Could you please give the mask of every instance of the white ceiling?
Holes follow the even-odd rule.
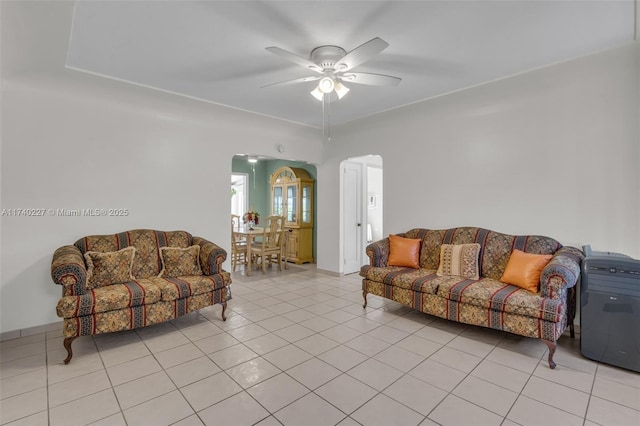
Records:
[[[306,58],[315,46],[330,44],[338,45],[349,51],[374,37],[379,37],[391,44],[385,51],[353,70],[394,75],[403,78],[399,87],[378,87],[350,84],[351,92],[331,107],[331,122],[335,125],[425,99],[630,42],[634,36],[634,0],[544,1],[540,0],[464,1],[306,1],[76,1],[67,60],[68,67],[308,125],[319,126],[322,122],[322,105],[309,94],[316,84],[311,82],[288,86],[259,88],[265,84],[312,75],[302,67],[266,51],[264,47],[277,46]]]

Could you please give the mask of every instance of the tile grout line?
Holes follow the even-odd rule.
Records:
[[[169,379],[175,388],[175,389],[171,390],[160,395],[158,395],[153,398],[149,400],[140,402],[140,403],[130,407],[127,410],[146,403],[151,401],[157,398],[168,394],[177,390],[181,393],[180,394],[185,400],[192,410],[193,410],[194,414],[197,414],[196,410],[193,407],[186,397],[185,397],[169,374],[166,371],[164,367],[156,357],[156,353],[152,351],[150,347],[146,344],[144,339],[135,331],[138,336],[140,340],[145,346],[156,363],[160,366],[161,370]],[[138,380],[145,377],[149,377],[151,375],[157,373],[152,373],[133,380],[125,383],[129,383],[135,380]],[[181,421],[190,416],[178,420],[174,423]],[[124,415],[124,410],[121,411],[126,422],[126,418]],[[176,331],[180,332],[180,330],[173,324],[176,329]],[[173,349],[174,348],[169,348],[165,350]],[[200,350],[197,346],[195,347]]]
[[[585,414],[583,419],[583,423],[587,422],[587,418],[589,411],[589,407],[590,407],[593,396],[593,391],[595,387],[595,384],[597,377],[598,370],[600,366],[599,362],[597,365],[596,363],[596,369],[593,375],[593,378],[592,383],[590,389],[589,396],[585,410]]]
[[[192,344],[206,357],[212,361],[221,371],[210,376],[206,377],[184,386],[183,387],[189,386],[193,384],[207,379],[218,374],[223,373],[231,380],[239,386],[242,390],[227,397],[198,411],[184,394],[182,390],[175,382],[167,372],[160,362],[156,360],[162,369],[172,382],[182,397],[187,403],[199,420],[204,424],[206,424],[199,414],[200,412],[220,403],[239,394],[244,390],[241,385],[236,382],[232,377],[213,360],[206,354],[187,336],[182,331],[182,330],[176,327],[179,332]],[[190,415],[175,422],[181,421],[191,416]],[[206,318],[208,322],[213,324],[210,319]]]
[[[119,399],[116,392],[111,378],[109,374],[105,363],[100,350],[94,336],[92,334],[91,338],[95,347],[99,357],[105,374],[110,385],[110,389],[118,405],[119,412],[126,423],[127,423],[126,418]],[[101,419],[91,422],[93,423],[107,418],[118,413],[113,413]]]
[[[45,338],[45,379],[46,389],[47,415],[47,424],[51,426],[51,412],[49,392],[49,362],[48,364],[49,359],[48,346],[49,343],[45,332],[44,340]]]
[[[486,360],[489,354],[494,351],[497,346],[498,348],[499,343],[503,341],[504,340],[504,336],[503,336],[498,343],[495,344],[490,352],[486,354],[482,360]],[[454,390],[461,383],[468,377],[472,375],[473,374],[471,374],[473,370],[469,371],[471,372],[466,373],[465,379],[461,380],[455,388],[450,391],[449,391],[447,395],[452,395]],[[448,345],[455,337],[446,344],[442,344],[442,346],[432,354],[428,357],[426,359],[432,358],[431,357],[432,355],[438,352],[444,348],[444,347],[448,347]],[[489,410],[487,410],[487,411],[492,413],[501,417],[503,417],[503,421],[506,420],[508,414],[504,416],[500,415],[499,413],[495,413]],[[365,334],[369,334],[369,333],[377,328],[381,327],[380,326],[373,329],[363,333],[360,335]],[[466,401],[472,404],[484,409],[484,407],[481,407],[474,403],[470,401]],[[456,337],[461,335],[464,331],[464,329],[459,332]],[[375,356],[375,355],[371,356],[370,355],[369,359],[376,359]],[[540,355],[540,359],[543,357],[546,352],[544,352]],[[530,378],[533,376],[535,369],[530,374]],[[395,380],[397,381],[398,380],[405,375],[409,373],[404,373],[403,376],[402,376]],[[385,391],[383,390],[381,391],[379,391],[377,395],[381,394]],[[474,356],[478,356],[477,355],[462,351],[462,352],[467,353]],[[432,412],[436,409],[439,404],[430,411]],[[386,389],[391,386],[394,383],[390,384],[384,389]],[[403,406],[402,402],[398,401],[394,399],[395,401],[401,403]],[[514,400],[513,406],[517,400],[517,397],[516,400]],[[538,364],[539,365],[541,361],[539,359]],[[382,325],[386,325],[386,323],[382,323]],[[518,395],[519,396],[521,395],[521,391]],[[416,334],[415,333],[415,332],[411,334],[410,335]],[[412,408],[410,407],[406,407],[410,409]],[[453,348],[449,347],[449,348],[454,349],[456,348]],[[474,368],[475,369],[479,363]],[[493,384],[494,383],[488,382],[489,383]],[[439,344],[441,343],[437,342],[435,343],[439,343]],[[570,413],[568,414],[572,414],[574,413]],[[405,338],[408,337],[407,335]],[[403,339],[400,340],[404,340],[404,337]],[[510,408],[509,412],[511,410]],[[361,330],[356,330],[359,331]],[[417,329],[416,332],[418,331]],[[362,361],[365,362],[367,361]],[[524,385],[523,388],[524,390]],[[397,341],[396,343],[398,343]],[[436,360],[435,362],[437,362]],[[482,362],[481,360],[480,362]],[[507,390],[509,390],[508,388]],[[455,396],[457,396],[456,394]],[[393,399],[392,397],[391,399]],[[462,399],[464,399],[463,397]],[[541,402],[540,400],[539,402]],[[420,414],[419,412],[418,414]],[[395,384],[395,381],[394,382]],[[526,387],[526,384],[525,385]],[[444,401],[444,398],[443,399]]]
[[[309,390],[309,392],[308,392],[296,399],[292,401],[288,404],[274,412],[273,413],[268,410],[267,410],[275,419],[279,421],[275,415],[277,413],[283,410],[287,407],[293,404],[297,401],[301,399],[310,394],[313,394],[321,399],[336,409],[340,412],[346,416],[340,420],[340,422],[344,421],[346,418],[350,418],[351,414],[358,410],[372,399],[374,398],[382,392],[378,391],[373,397],[366,401],[361,405],[350,413],[346,413],[324,398],[316,393],[315,394],[315,390],[310,389],[302,383],[288,373],[288,371],[307,362],[312,359],[316,359],[320,361],[320,362],[327,363],[321,359],[316,355],[311,354],[306,351],[295,344],[297,342],[304,339],[318,335],[324,337],[321,333],[310,329],[312,331],[315,333],[302,339],[299,339],[293,342],[291,342],[287,341],[288,345],[292,345],[301,350],[304,352],[308,353],[312,358],[308,359],[310,360],[303,361],[290,367],[286,370],[281,370],[280,374],[284,374],[283,373],[293,380],[295,381],[305,388]],[[355,366],[354,365],[351,369],[355,368],[356,366],[361,364],[372,358],[373,357],[370,357]],[[371,387],[365,383],[360,381],[360,380],[349,375],[349,377],[352,377],[353,379],[358,381],[369,387]],[[340,371],[340,375],[336,377],[336,378],[344,374],[349,374],[345,371],[339,370],[337,371]],[[323,386],[331,381],[335,379],[335,378],[332,379],[324,383],[317,387],[319,388]],[[301,320],[303,321],[293,323],[303,327],[305,327],[299,323],[303,322],[308,320]],[[345,345],[338,342],[335,341],[335,340],[328,338],[331,340],[335,342],[340,346]],[[272,334],[281,337],[273,332],[267,333],[268,334]],[[332,312],[337,310],[341,310],[341,308],[337,308],[334,310],[329,312]],[[367,333],[363,333],[358,330],[355,330],[361,333],[360,335],[363,335]],[[327,352],[332,349],[323,352],[318,355],[320,355],[323,353]],[[317,315],[315,316],[317,317],[321,317],[323,316]],[[340,325],[340,323],[336,323],[336,325]],[[308,297],[306,296],[300,296],[303,297]],[[348,341],[353,340],[352,338]],[[368,355],[364,354],[362,354],[366,356]],[[264,381],[268,380],[270,379],[264,379],[266,380]],[[305,309],[303,308],[298,308],[301,309]],[[267,309],[269,308],[264,308]],[[285,328],[287,327],[282,327]],[[265,355],[267,354],[266,352]],[[400,379],[399,377],[398,380]],[[257,385],[260,383],[256,384]]]
[[[214,360],[211,360],[221,371],[215,374],[225,373],[226,376],[235,383],[241,388],[241,390],[209,406],[203,408],[199,411],[202,411],[229,399],[233,397],[242,393],[246,393],[248,395],[269,414],[269,415],[264,418],[259,420],[256,424],[266,419],[267,418],[272,416],[280,423],[278,419],[273,415],[275,414],[270,411],[251,395],[251,394],[246,390],[250,388],[245,389],[240,383],[236,382],[234,378],[230,376],[226,369],[221,368]],[[242,345],[243,346],[255,353],[252,349],[246,346],[243,341],[237,341],[240,343],[213,352],[210,354],[204,354],[207,358],[211,359],[209,355],[214,353],[219,352],[230,347]],[[205,423],[200,416],[198,411],[195,410],[195,409],[184,395],[179,387],[178,389],[185,399],[189,404],[202,423]],[[257,358],[261,358],[263,356],[256,353],[257,356],[245,362],[247,362]],[[276,368],[281,371],[276,376],[280,374],[284,373],[284,370],[280,370],[277,366]],[[255,384],[257,385],[269,379],[269,378]],[[244,363],[240,363],[229,368],[235,367]],[[194,342],[185,335],[190,341],[191,343],[195,343]],[[204,380],[207,378],[204,378],[193,383]],[[210,319],[206,318],[210,323],[212,323]],[[223,332],[228,334],[224,329]],[[292,343],[287,342],[291,345]],[[240,326],[236,328],[241,328]]]
[[[364,312],[359,315],[355,314],[353,305],[357,305],[356,298],[358,291],[345,291],[339,295],[331,294],[332,289],[340,288],[339,284],[334,286],[326,282],[314,281],[314,277],[311,273],[309,277],[303,277],[297,276],[296,279],[302,278],[311,282],[297,285],[299,286],[294,285],[293,280],[288,280],[284,283],[290,288],[279,295],[290,294],[294,293],[297,297],[293,299],[287,298],[284,300],[278,299],[277,295],[270,295],[268,291],[262,291],[262,287],[259,292],[259,297],[254,297],[247,299],[244,298],[242,293],[238,294],[234,299],[238,299],[239,304],[251,304],[251,310],[244,313],[260,310],[267,310],[275,315],[263,319],[261,315],[254,316],[255,320],[255,321],[243,316],[241,311],[232,311],[238,316],[245,319],[247,322],[231,328],[220,328],[221,332],[214,335],[216,335],[224,333],[232,338],[236,339],[230,332],[239,328],[251,325],[255,325],[263,328],[261,323],[270,319],[283,317],[287,312],[282,314],[272,311],[266,306],[260,303],[262,297],[279,300],[278,304],[282,303],[286,303],[295,308],[294,311],[300,311],[312,315],[312,317],[293,321],[293,325],[297,325],[309,330],[312,334],[301,339],[290,341],[283,339],[286,342],[284,346],[261,353],[256,352],[247,345],[247,342],[266,336],[273,336],[281,338],[276,332],[283,328],[274,329],[273,331],[265,328],[266,333],[250,339],[246,339],[239,341],[236,345],[242,344],[244,348],[251,351],[256,356],[251,360],[259,359],[263,359],[270,364],[273,364],[265,358],[266,355],[283,348],[293,347],[309,354],[310,358],[287,368],[287,370],[282,370],[277,366],[278,372],[276,376],[283,373],[289,378],[304,387],[308,392],[272,413],[268,410],[247,391],[251,388],[245,388],[232,378],[226,369],[220,369],[220,372],[225,372],[227,378],[231,379],[232,381],[240,386],[241,390],[216,403],[202,409],[201,411],[242,393],[246,393],[261,407],[270,415],[258,421],[258,423],[263,421],[272,416],[276,422],[281,423],[274,415],[287,407],[312,393],[341,413],[346,415],[340,422],[349,419],[357,423],[350,415],[359,410],[373,399],[382,394],[387,397],[410,410],[419,414],[424,419],[428,418],[446,398],[452,395],[462,399],[469,404],[485,409],[476,403],[465,399],[454,394],[455,390],[459,387],[461,383],[468,379],[470,376],[476,379],[481,380],[503,389],[511,391],[511,389],[484,379],[473,374],[480,364],[488,360],[502,366],[513,368],[502,362],[498,361],[489,360],[489,356],[499,348],[509,351],[509,347],[499,346],[506,341],[504,334],[501,339],[493,345],[492,349],[482,357],[478,363],[468,372],[443,364],[450,368],[453,368],[464,373],[464,377],[449,391],[445,391],[446,394],[442,400],[432,408],[428,415],[424,416],[402,402],[384,393],[384,392],[404,377],[410,377],[432,386],[436,385],[425,381],[410,374],[413,369],[427,360],[441,364],[440,362],[432,359],[434,355],[441,351],[446,347],[450,349],[460,351],[465,354],[478,357],[473,351],[468,351],[450,345],[452,341],[458,337],[466,337],[482,343],[487,343],[474,337],[464,336],[465,330],[473,330],[468,326],[457,332],[453,338],[446,343],[437,342],[424,337],[417,333],[426,327],[430,327],[439,330],[452,332],[450,329],[438,327],[442,324],[430,324],[441,319],[434,317],[433,320],[426,324],[420,322],[421,327],[412,331],[408,331],[400,327],[396,327],[388,324],[398,319],[402,318],[411,313],[418,312],[414,310],[401,311],[400,309],[390,312],[384,309],[389,306],[394,302],[388,303],[384,300],[369,312]],[[396,345],[412,336],[425,340],[439,345],[438,349],[434,351],[427,357],[418,352],[403,348],[401,349],[420,357],[421,361],[415,366],[408,371],[399,370],[402,374],[397,378],[380,390],[376,389],[376,393],[369,399],[360,405],[349,413],[341,410],[330,402],[319,395],[316,391],[332,381],[344,375],[350,377],[366,386],[371,387],[367,384],[347,373],[362,364],[368,361],[373,360],[387,365],[391,368],[395,368],[384,361],[377,359],[376,356],[392,347],[399,347]],[[510,422],[516,422],[507,418],[520,398],[527,398],[549,407],[577,417],[582,418],[583,423],[587,421],[592,421],[587,419],[587,414],[591,403],[594,397],[593,393],[601,364],[597,362],[595,372],[591,373],[570,366],[565,368],[579,372],[591,375],[591,383],[590,390],[586,392],[566,384],[562,383],[562,378],[558,381],[541,376],[535,373],[544,362],[544,355],[548,352],[545,350],[538,358],[536,366],[529,372],[525,372],[527,378],[509,409],[504,416],[502,416],[490,410],[486,410],[503,418],[501,423]],[[338,347],[343,347],[354,351],[365,356],[364,360],[352,366],[346,371],[339,369],[337,376],[321,384],[312,390],[293,377],[289,371],[294,368],[306,362],[314,359],[327,364],[335,368],[332,364],[319,358],[324,354]],[[580,416],[573,413],[538,400],[523,394],[524,390],[534,377],[539,380],[587,394],[589,396],[585,409],[584,416]],[[344,312],[366,320],[371,321],[377,324],[375,327],[369,329],[368,327],[358,329],[345,326],[343,322],[337,322],[325,316],[333,312]],[[386,348],[371,355],[362,352],[346,345],[350,342],[364,336],[368,336],[374,339],[380,340],[388,345]],[[329,340],[337,345],[327,349],[323,350],[315,355],[297,345],[300,341],[315,337],[320,337]],[[134,330],[136,334],[154,360],[160,367],[161,371],[168,376],[176,390],[178,390],[183,399],[188,403],[191,409],[202,422],[202,420],[191,404],[186,398],[174,380],[169,375],[166,368],[158,361],[157,355],[161,352],[173,349],[184,345],[164,349],[159,352],[153,352],[147,344],[147,342],[142,339],[138,333]],[[399,340],[390,344],[386,339],[381,339],[371,334],[375,330],[381,329],[381,327],[388,327],[408,334]],[[44,333],[45,341],[45,375],[47,405],[47,419],[51,423],[51,411],[49,393],[50,382],[49,381],[49,353],[48,348],[51,346],[46,337],[46,333]],[[358,334],[354,337],[349,337],[344,343],[342,337],[339,341],[324,335],[322,333],[337,326],[344,326]],[[183,345],[190,344],[195,346],[197,350],[210,360],[219,368],[219,365],[209,357],[212,354],[223,350],[227,348],[218,349],[210,354],[206,354],[195,342],[213,336],[207,336],[193,340],[186,335],[184,330],[176,324],[170,321],[175,330],[180,332],[187,342]],[[120,401],[115,393],[115,388],[106,367],[105,360],[95,340],[92,335],[93,342],[97,351],[100,352],[100,359],[102,366],[102,370],[107,376],[111,390],[114,394],[121,414],[126,422]],[[320,314],[312,310],[308,310],[308,308],[316,305],[305,302],[304,299],[313,300],[318,304],[322,304],[328,301],[332,303],[334,299],[328,299],[324,296],[333,296],[336,300],[335,305],[328,304],[332,309],[330,311]],[[329,321],[336,323],[325,329],[319,330],[309,328],[301,323],[312,320],[319,318],[323,318]],[[381,321],[384,317],[375,316],[376,319],[371,319],[367,314],[371,312],[380,312],[384,313],[388,312],[398,317],[387,321]],[[261,279],[257,284],[263,286],[273,285],[274,278]],[[208,322],[214,325],[213,319],[198,312],[197,314]],[[635,388],[622,381],[614,380],[603,378],[619,385],[623,385]],[[515,352],[530,356],[525,346],[525,351],[517,351]],[[622,406],[638,412],[635,408],[620,404]],[[244,286],[251,283],[248,281],[244,281],[240,284]],[[604,397],[604,400],[619,404],[614,401],[610,401],[611,398]],[[94,373],[94,371],[77,376],[80,377]],[[128,360],[114,365],[124,364],[133,360]],[[66,379],[59,383],[62,383],[68,380],[73,380],[74,378]],[[349,288],[353,287],[353,283],[349,282]],[[261,383],[275,376],[272,376],[260,382]],[[255,293],[244,292],[245,295]],[[414,322],[416,318],[408,318]],[[337,299],[343,300],[345,302],[338,302]],[[149,401],[159,397],[160,396],[156,396]],[[134,358],[134,360],[142,358],[142,357]],[[296,304],[290,303],[300,301]],[[181,418],[178,422],[185,420]],[[82,397],[88,396],[84,394]],[[173,392],[172,390],[166,393]],[[185,363],[179,363],[178,365]],[[256,383],[254,386],[260,383]],[[142,376],[147,377],[148,375]],[[141,379],[139,378],[133,380]]]
[[[514,401],[509,409],[505,415],[500,414],[481,406],[474,402],[457,395],[453,393],[458,387],[463,382],[469,377],[473,377],[484,381],[486,381],[478,377],[472,375],[473,371],[484,361],[487,360],[492,361],[487,358],[498,346],[505,339],[504,335],[500,340],[482,359],[472,370],[468,372],[464,379],[463,379],[449,392],[447,396],[452,395],[478,407],[496,415],[503,418],[502,419],[501,423],[504,423],[507,419],[508,414],[517,401],[520,394],[517,395]],[[487,381],[487,383],[497,386],[507,390],[511,390],[498,385]],[[431,410],[430,414],[444,401],[445,397],[438,405]]]
[[[361,381],[357,378],[352,376],[347,372],[366,362],[371,359],[375,360],[374,355],[370,356],[366,354],[362,354],[368,358],[350,368],[349,370],[345,371],[339,370],[340,374],[334,378],[322,384],[315,389],[310,389],[305,386],[302,382],[300,382],[287,372],[292,369],[309,361],[310,360],[304,361],[283,371],[289,377],[297,382],[301,385],[310,390],[310,392],[304,395],[292,402],[286,406],[279,409],[276,413],[282,410],[288,406],[294,403],[298,400],[303,398],[311,393],[312,393],[342,413],[347,416],[339,421],[341,422],[347,418],[351,418],[351,414],[354,413],[373,399],[382,394],[383,394],[383,390],[379,391],[375,389],[377,393],[363,403],[350,413],[347,413],[337,407],[332,403],[316,393],[315,391],[325,385],[329,383],[342,375],[346,374],[346,375],[368,387],[372,387],[367,384]],[[309,354],[313,357],[310,359],[316,359],[321,362],[326,363],[326,362],[318,357],[334,348],[331,348],[317,355]],[[363,332],[359,330],[355,330],[361,333],[359,337],[368,333],[386,324],[383,323],[378,323],[379,325],[373,329],[366,332]],[[307,337],[319,336],[326,337],[318,331],[312,330],[316,333]],[[307,338],[303,338],[290,343],[302,350],[306,352],[304,349],[299,347],[294,343]],[[394,383],[402,378],[405,375],[403,374],[387,386],[388,387]],[[425,416],[421,414],[403,404],[402,405],[415,412],[419,415],[423,417],[423,421]],[[344,346],[344,344],[336,341],[330,338],[327,338],[334,342],[338,343],[338,346]],[[357,338],[358,337],[348,340],[346,343]],[[338,308],[334,310],[342,310],[342,308]],[[295,323],[301,325],[299,322]],[[300,322],[306,321],[308,320],[304,320]],[[339,325],[341,323],[335,323]],[[390,366],[390,368],[395,368]],[[272,414],[275,415],[275,413]]]

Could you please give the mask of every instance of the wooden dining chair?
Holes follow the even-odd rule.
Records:
[[[267,265],[272,266],[270,265],[277,262],[279,271],[282,271],[283,247],[285,235],[284,222],[284,217],[280,216],[271,216],[266,219],[261,241],[253,244],[250,249],[251,255],[261,259],[262,269],[265,273]]]
[[[283,234],[282,249],[282,262],[284,265],[285,269],[289,269],[289,264],[287,260],[287,255],[289,239],[291,229],[287,228],[286,227]],[[283,215],[283,219],[284,221],[284,217]]]
[[[232,214],[231,217],[231,252],[232,270],[235,272],[238,263],[246,265],[247,263],[246,255],[247,253],[247,244],[246,240],[243,235],[238,233],[240,225],[240,216]]]
[[[241,217],[239,215],[231,214],[231,225],[232,231],[236,231],[240,229],[241,224],[240,219],[241,221]]]

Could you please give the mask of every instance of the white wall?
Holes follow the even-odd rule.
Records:
[[[125,208],[131,213],[125,217],[20,217],[2,216],[1,223],[0,331],[6,332],[59,321],[54,309],[62,291],[50,278],[50,261],[55,249],[90,234],[114,233],[136,228],[183,229],[229,248],[229,182],[233,155],[241,152],[279,157],[275,146],[285,144],[287,157],[317,163],[322,159],[318,130],[108,80],[60,68],[32,65],[27,61],[7,64],[3,51],[2,97],[1,209],[36,208],[52,209]],[[32,30],[43,34],[28,37],[55,45],[54,33],[65,34],[57,26],[70,23],[71,13],[63,21],[51,19],[46,10],[29,15],[32,6],[14,6],[2,10],[3,50],[20,51],[24,38],[14,36],[25,30],[25,18],[34,18]],[[48,10],[63,14],[71,11],[57,9],[55,5],[47,5]]]
[[[220,108],[208,108],[209,118],[195,117],[190,111],[182,111],[124,96],[117,102],[95,101],[97,94],[69,88],[23,86],[16,82],[5,82],[3,93],[2,186],[2,208],[44,208],[48,209],[127,208],[130,213],[125,217],[2,217],[2,307],[1,312],[2,332],[56,321],[55,306],[61,290],[49,278],[51,256],[56,248],[89,234],[112,233],[135,228],[184,229],[228,248],[229,184],[232,157],[237,151],[269,155],[276,142],[286,144],[294,158],[315,162],[319,161],[319,148],[313,146],[318,137],[310,130],[269,119]]]
[[[581,246],[589,242],[595,250],[619,251],[640,259],[640,143],[638,122],[640,102],[640,45],[636,44],[567,62],[394,110],[333,129],[332,140],[325,144],[324,160],[317,173],[323,183],[319,191],[318,268],[339,271],[339,263],[335,253],[335,241],[339,241],[338,211],[331,207],[338,204],[337,193],[331,190],[339,181],[339,163],[344,159],[370,153],[380,154],[384,162],[384,229],[386,234],[405,231],[413,227],[444,228],[459,226],[480,226],[506,233],[548,235],[567,245]]]
[[[283,122],[78,73],[63,68],[73,3],[0,2],[2,25],[1,208],[129,208],[129,217],[2,217],[0,224],[0,333],[56,321],[55,305],[61,293],[48,276],[52,251],[87,234],[116,232],[133,228],[186,229],[227,247],[231,157],[238,152],[279,157],[275,146],[285,144],[287,158],[318,163],[318,268],[339,273],[339,163],[346,158],[379,153],[384,161],[384,233],[398,232],[417,226],[436,228],[464,225],[484,226],[501,232],[547,234],[570,246],[591,243],[595,249],[622,251],[640,258],[640,202],[639,47],[618,49],[406,107],[333,129],[332,141],[321,150],[317,131]],[[583,179],[587,171],[594,175],[588,183]]]

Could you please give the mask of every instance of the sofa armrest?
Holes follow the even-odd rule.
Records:
[[[543,270],[541,274],[540,285],[541,296],[546,298],[557,299],[561,297],[565,294],[564,290],[575,286],[580,275],[581,263],[585,256],[582,251],[573,247],[561,247],[554,255],[551,260]]]
[[[83,255],[79,249],[73,245],[68,245],[58,248],[54,253],[51,266],[51,276],[55,284],[63,285],[63,296],[68,296],[81,295],[85,293],[86,289],[87,270]]]
[[[369,258],[370,266],[379,267],[386,267],[389,255],[389,238],[387,238],[374,242],[370,244],[366,247],[366,253]]]
[[[214,275],[222,272],[222,263],[226,260],[227,254],[225,250],[219,246],[203,238],[194,236],[193,239],[193,245],[200,245],[200,257],[201,265],[204,275]]]

